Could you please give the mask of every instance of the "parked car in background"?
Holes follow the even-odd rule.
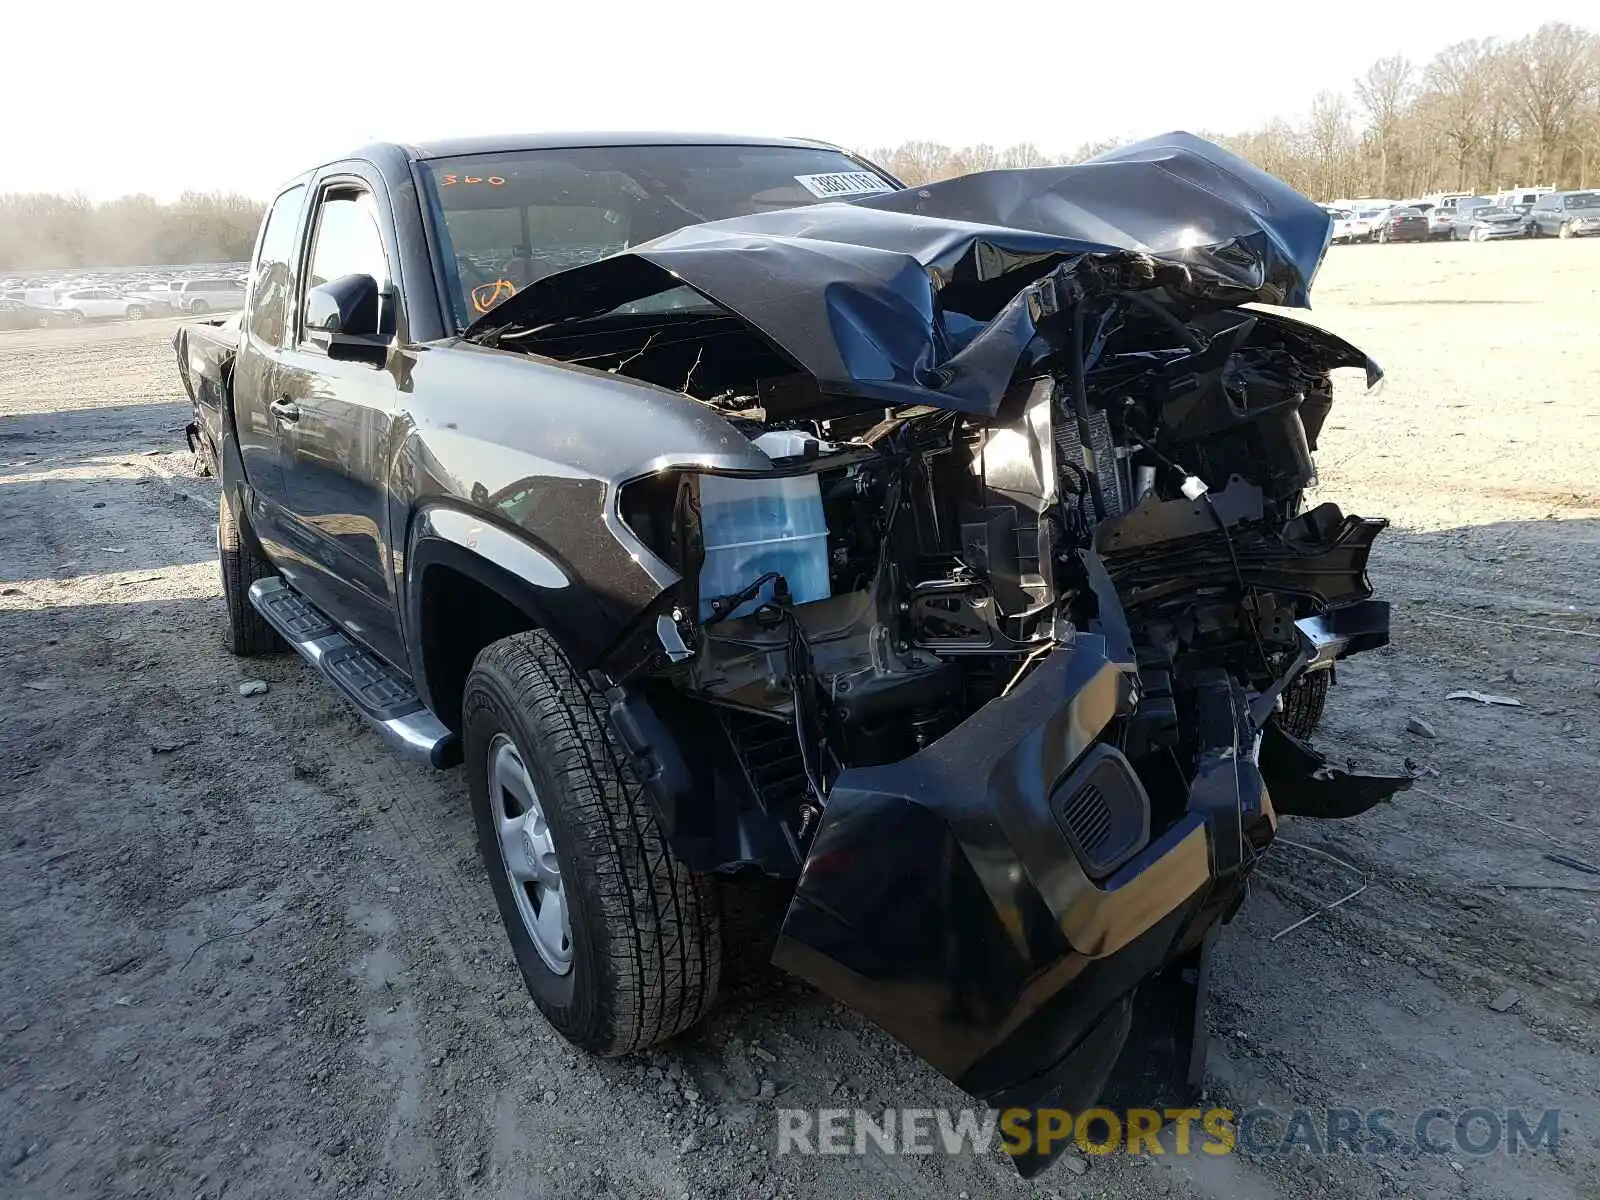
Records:
[[[1600,236],[1600,192],[1588,191],[1549,193],[1538,198],[1533,204],[1526,217],[1527,233],[1531,237],[1554,236],[1565,238],[1581,236]]]
[[[1367,206],[1354,206],[1340,210],[1349,213],[1346,223],[1343,240],[1351,243],[1372,241],[1376,220],[1386,208],[1369,205]]]
[[[241,280],[216,277],[183,280],[174,292],[174,307],[181,313],[199,315],[215,311],[230,311],[242,309],[245,304],[245,283]]]
[[[1355,215],[1352,211],[1345,209],[1327,208],[1333,223],[1330,240],[1335,243],[1356,241],[1352,227]]]
[[[1525,237],[1524,217],[1511,209],[1496,205],[1475,206],[1458,218],[1452,232],[1452,240],[1482,241]]]
[[[1452,207],[1450,236],[1451,240],[1466,240],[1471,224],[1471,214],[1477,209],[1496,205],[1496,201],[1484,196],[1472,196],[1458,199]]]
[[[21,299],[0,298],[0,329],[18,329],[46,327],[56,322],[57,316],[51,309],[31,304]]]
[[[1386,211],[1375,220],[1373,234],[1376,240],[1382,243],[1401,241],[1426,241],[1430,236],[1430,225],[1427,215],[1420,209],[1410,206],[1397,206]]]
[[[134,297],[128,296],[108,287],[90,287],[68,291],[61,296],[57,307],[67,320],[77,323],[95,319],[118,319],[141,320],[149,313],[149,303]]]
[[[181,281],[156,280],[138,283],[124,288],[126,294],[147,304],[152,313],[164,314],[174,311],[175,288],[179,286]]]
[[[1453,199],[1449,207],[1442,204],[1433,204],[1423,209],[1428,223],[1428,236],[1433,239],[1445,239],[1451,236],[1455,214]]]

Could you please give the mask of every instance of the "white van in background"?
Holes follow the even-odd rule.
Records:
[[[172,293],[172,305],[178,312],[196,315],[212,312],[238,310],[244,308],[246,292],[244,281],[219,277],[186,279]]]
[[[1552,193],[1555,189],[1551,187],[1523,187],[1500,192],[1494,196],[1494,203],[1499,206],[1523,213],[1527,212],[1540,197]]]

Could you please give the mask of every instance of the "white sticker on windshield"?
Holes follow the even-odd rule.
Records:
[[[869,171],[801,175],[794,176],[795,180],[817,198],[837,198],[895,191],[891,184]]]

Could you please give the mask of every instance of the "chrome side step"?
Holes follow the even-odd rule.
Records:
[[[441,769],[459,762],[458,737],[427,710],[411,685],[379,658],[347,637],[319,610],[278,578],[257,580],[248,591],[250,602],[286,641],[344,693],[371,724],[407,756]]]

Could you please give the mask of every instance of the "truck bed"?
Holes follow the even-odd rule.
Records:
[[[193,418],[186,431],[190,446],[212,470],[216,470],[218,448],[221,442],[221,413],[223,400],[229,387],[239,339],[242,314],[236,314],[187,322],[179,326],[172,339],[180,376],[193,408]]]

